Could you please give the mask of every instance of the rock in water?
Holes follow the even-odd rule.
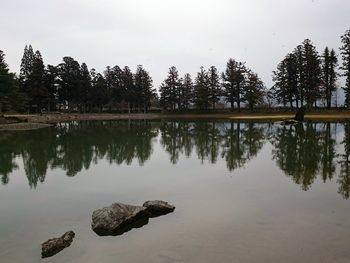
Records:
[[[42,258],[45,258],[50,257],[56,254],[65,248],[70,246],[75,236],[75,234],[73,231],[69,231],[65,233],[65,234],[58,238],[54,238],[50,239],[43,243],[42,244]]]
[[[94,211],[92,215],[92,228],[95,233],[101,236],[110,235],[120,235],[134,228],[138,228],[148,223],[148,221],[150,214],[145,207],[131,205],[119,203],[115,203],[110,206],[99,209]]]
[[[168,203],[164,201],[158,200],[154,200],[156,201],[148,201],[143,204],[143,207],[146,207],[148,212],[151,214],[151,217],[155,217],[167,214],[172,212],[175,210],[175,206],[171,205]]]

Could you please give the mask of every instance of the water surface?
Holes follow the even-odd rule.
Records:
[[[350,123],[307,123],[295,126],[281,126],[268,123],[191,121],[139,121],[80,122],[62,123],[50,128],[32,131],[0,132],[0,256],[1,262],[153,262],[350,262],[350,251],[348,247],[350,234]],[[92,211],[115,202],[138,204],[155,199],[164,199],[177,207],[174,213],[150,220],[149,224],[116,237],[99,237],[90,228]],[[53,257],[45,260],[40,259],[40,244],[49,238],[58,236],[71,229],[75,231],[76,237],[71,246]]]

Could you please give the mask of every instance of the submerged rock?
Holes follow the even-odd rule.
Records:
[[[148,223],[150,215],[146,207],[130,205],[126,204],[119,203],[115,203],[110,206],[99,209],[94,211],[92,215],[92,228],[94,232],[101,236],[110,235],[120,235],[134,228],[138,228]]]
[[[164,201],[158,200],[154,200],[156,201],[148,201],[143,204],[143,207],[146,207],[148,212],[151,214],[151,217],[155,217],[167,214],[172,212],[175,210],[175,206],[171,205],[168,203]]]
[[[47,242],[42,243],[42,258],[45,258],[50,257],[56,254],[61,251],[65,248],[70,246],[75,236],[75,234],[73,231],[69,231],[65,233],[65,234],[58,238],[53,238],[46,241]]]

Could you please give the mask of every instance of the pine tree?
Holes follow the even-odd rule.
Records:
[[[211,104],[213,109],[215,109],[215,107],[216,103],[220,101],[221,94],[222,94],[220,81],[220,77],[217,69],[215,66],[211,66],[208,70],[208,82],[209,88],[209,104]]]
[[[0,49],[0,113],[2,112],[4,107],[6,108],[6,106],[9,102],[9,96],[10,96],[13,85],[13,83],[12,76],[10,75],[7,63],[5,61],[5,54]]]
[[[23,56],[21,62],[19,79],[20,81],[20,87],[21,91],[26,92],[28,92],[28,89],[30,85],[28,81],[33,69],[34,57],[34,53],[33,49],[31,45],[27,46],[27,44],[25,47]]]
[[[71,57],[63,57],[63,63],[58,65],[59,75],[59,84],[60,86],[58,90],[59,100],[60,103],[68,106],[69,111],[73,109],[75,105],[82,103],[80,95],[81,93],[81,77],[80,66],[78,62]]]
[[[42,57],[39,51],[36,51],[33,58],[32,67],[30,74],[28,77],[27,81],[29,85],[27,88],[27,94],[29,95],[30,101],[31,106],[34,106],[38,112],[45,106],[48,101],[49,98],[49,94],[45,84],[45,68]]]
[[[290,108],[293,108],[293,103],[296,102],[296,106],[298,107],[298,86],[297,65],[297,58],[295,54],[291,53],[286,56],[285,61],[286,70],[287,94]]]
[[[252,72],[253,71],[248,71],[246,84],[244,88],[245,90],[244,95],[244,99],[247,103],[248,106],[251,111],[258,105],[263,103],[264,101],[265,92],[265,88],[264,84],[257,74]]]
[[[89,98],[90,94],[92,91],[92,81],[90,73],[87,65],[85,64],[87,63],[82,63],[80,69],[80,89],[81,93],[80,95],[82,106],[83,112],[86,112],[89,107]]]
[[[136,100],[135,97],[136,97],[134,80],[134,76],[131,71],[129,67],[127,67],[127,66],[123,68],[122,75],[122,83],[123,91],[125,92],[124,99],[127,103],[128,105],[128,112],[130,113],[132,111],[134,102]]]
[[[186,110],[188,110],[192,102],[193,102],[194,88],[193,82],[190,74],[188,73],[187,72],[181,80],[180,93],[180,98],[179,96],[180,102],[180,108]]]
[[[18,92],[18,88],[16,80],[14,74],[9,72],[9,69],[7,64],[5,61],[5,54],[0,49],[0,113],[4,110],[8,110],[12,108],[16,108],[15,105],[19,102],[20,104],[20,101],[14,101],[20,97]]]
[[[45,70],[45,86],[48,92],[48,96],[47,109],[49,111],[51,111],[51,109],[56,109],[57,89],[58,79],[58,70],[55,66],[51,65],[47,65],[46,69]]]
[[[181,82],[180,82],[178,70],[177,71],[176,67],[173,66],[169,68],[168,76],[167,77],[161,85],[160,88],[160,102],[162,107],[166,109],[168,109],[175,110],[177,107],[179,110],[180,102],[179,97]]]
[[[345,87],[343,88],[345,92],[345,104],[349,110],[350,108],[350,30],[347,30],[345,34],[341,37],[342,45],[341,49],[340,47],[342,58],[343,60],[341,69],[344,71],[343,75],[346,79]]]
[[[326,47],[322,56],[322,71],[323,97],[326,101],[327,108],[330,109],[331,107],[332,98],[332,94],[336,91],[336,83],[337,77],[336,68],[338,64],[337,63],[337,57],[334,50],[329,51],[329,47]]]
[[[209,98],[210,94],[209,93],[209,81],[208,74],[204,69],[202,66],[199,73],[198,71],[197,76],[195,80],[194,89],[194,102],[197,109],[203,110],[207,110],[209,107]]]
[[[303,42],[304,61],[305,91],[307,107],[310,108],[314,105],[316,106],[317,101],[320,97],[321,75],[320,59],[317,51],[311,40],[307,39]]]
[[[297,99],[296,97],[297,107],[298,107],[300,102],[300,106],[302,107],[304,106],[305,98],[305,91],[306,87],[305,80],[305,74],[304,65],[305,67],[304,58],[303,45],[298,45],[293,52],[296,58],[296,62],[297,80]]]
[[[125,95],[125,92],[123,88],[122,81],[123,76],[122,78],[123,73],[122,69],[118,66],[117,65],[112,68],[108,66],[104,72],[104,76],[106,81],[108,93],[110,98],[109,104],[110,108],[114,105],[120,103],[123,99]]]
[[[276,98],[277,103],[282,104],[285,108],[286,106],[288,101],[288,97],[289,91],[288,93],[287,73],[286,60],[282,60],[278,65],[276,71],[273,71],[273,80],[275,84],[273,85],[272,89],[272,93],[273,93],[275,98]]]
[[[89,94],[89,100],[93,108],[94,107],[95,107],[99,109],[99,113],[103,111],[103,106],[108,102],[109,96],[108,98],[108,93],[107,84],[105,79],[101,73],[96,73],[95,69],[92,69],[90,73],[92,77],[92,86],[91,91]]]
[[[238,62],[231,58],[227,63],[225,72],[222,74],[223,84],[223,96],[225,97],[226,101],[230,103],[231,109],[232,111],[234,108],[234,103],[238,104],[237,105],[238,111],[240,111],[240,107],[242,100],[242,92],[245,80],[246,67],[243,62]]]
[[[147,71],[140,65],[137,68],[134,79],[135,79],[135,89],[137,94],[139,109],[142,105],[144,113],[146,113],[150,105],[152,97],[153,97],[155,92],[152,85],[152,79]]]

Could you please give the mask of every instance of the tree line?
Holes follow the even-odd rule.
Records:
[[[81,112],[104,111],[139,112],[148,112],[151,106],[160,107],[166,110],[177,111],[199,110],[203,111],[214,110],[219,107],[239,110],[243,107],[253,111],[255,108],[276,106],[292,108],[307,107],[325,107],[330,108],[337,103],[336,98],[339,77],[345,77],[345,84],[343,88],[345,95],[345,104],[350,110],[350,29],[341,38],[342,46],[340,47],[341,63],[338,58],[337,51],[326,46],[320,55],[311,40],[306,39],[291,52],[277,65],[277,69],[271,74],[274,84],[269,90],[258,75],[247,67],[245,63],[231,58],[227,62],[225,70],[221,72],[214,66],[207,68],[201,67],[199,71],[194,78],[188,73],[181,76],[175,66],[170,67],[167,76],[158,89],[159,94],[153,86],[153,82],[149,72],[140,64],[134,73],[129,67],[109,66],[101,73],[89,68],[85,63],[81,64],[71,57],[63,57],[62,62],[56,66],[50,65],[45,66],[43,59],[39,51],[34,51],[31,45],[25,47],[19,75],[10,72],[5,60],[5,54],[0,50],[0,112],[8,110],[38,112],[44,110],[73,110]]]
[[[342,57],[342,62],[339,69],[338,57],[335,50],[325,46],[325,48],[320,56],[315,46],[310,39],[306,39],[291,52],[287,54],[285,58],[278,64],[277,68],[273,73],[273,77],[274,85],[268,93],[267,96],[275,100],[280,104],[284,106],[289,106],[290,108],[307,106],[307,108],[316,107],[325,107],[330,109],[333,103],[337,104],[337,92],[338,88],[337,81],[340,76],[345,77],[345,86],[343,88],[345,95],[345,105],[350,110],[350,29],[341,38],[342,45],[340,49],[340,53]]]
[[[81,64],[71,57],[63,57],[62,62],[56,66],[50,65],[45,66],[40,51],[34,51],[31,45],[25,47],[20,70],[19,76],[9,72],[8,66],[4,59],[4,53],[0,50],[0,72],[1,76],[0,103],[0,111],[9,110],[40,112],[44,109],[49,111],[54,110],[73,110],[81,112],[87,112],[118,109],[130,112],[135,111],[147,111],[152,103],[157,100],[157,95],[152,84],[152,79],[148,71],[141,65],[137,66],[136,72],[132,72],[128,66],[121,68],[117,65],[113,67],[107,66],[103,73],[99,73],[94,69],[89,70],[85,62]]]

